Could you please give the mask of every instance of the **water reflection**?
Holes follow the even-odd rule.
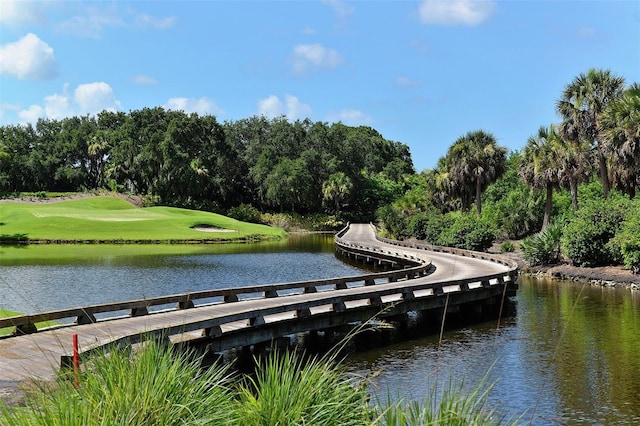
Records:
[[[202,290],[228,287],[318,279],[362,274],[362,269],[343,263],[335,257],[332,236],[323,233],[304,236],[293,236],[285,241],[255,244],[241,244],[178,246],[161,245],[145,247],[132,245],[120,246],[35,246],[17,250],[31,251],[29,255],[1,265],[0,284],[0,308],[22,312],[40,312],[48,310]],[[166,249],[175,253],[163,254]]]
[[[595,287],[573,283],[544,281],[521,278],[517,301],[517,315],[507,319],[498,330],[495,321],[444,333],[442,344],[438,345],[438,336],[426,337],[355,355],[349,358],[349,368],[360,373],[381,372],[374,380],[375,390],[419,398],[427,398],[436,384],[441,389],[451,381],[455,384],[464,382],[465,389],[473,389],[487,374],[489,383],[496,383],[490,397],[491,406],[498,408],[509,417],[518,417],[524,414],[523,420],[539,424],[640,424],[640,408],[636,403],[640,390],[640,297],[629,290]]]

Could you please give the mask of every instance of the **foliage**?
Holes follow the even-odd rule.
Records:
[[[447,213],[452,217],[453,221],[450,227],[443,229],[435,244],[439,245],[453,247],[477,251],[483,251],[492,246],[496,236],[496,229],[488,222],[484,219],[473,214]]]
[[[370,423],[371,418],[368,403],[369,396],[363,384],[353,384],[341,367],[323,359],[304,360],[302,357],[288,353],[275,353],[268,357],[258,369],[256,378],[249,380],[249,384],[239,389],[238,402],[239,424],[248,425],[300,425],[304,424],[317,425],[360,425]]]
[[[465,425],[480,426],[500,425],[508,422],[496,410],[489,408],[488,399],[492,386],[487,386],[484,379],[469,394],[463,391],[464,383],[460,384],[459,388],[454,387],[451,381],[442,390],[438,395],[434,390],[425,401],[405,400],[388,396],[386,402],[376,404],[376,408],[380,425],[389,426],[422,425],[452,425],[461,426]],[[517,421],[511,421],[510,424],[517,424]]]
[[[238,206],[232,208],[228,211],[227,215],[230,217],[240,221],[254,223],[261,223],[261,214],[259,210],[251,205],[242,203]]]
[[[200,358],[189,352],[177,351],[152,340],[146,340],[136,350],[111,348],[108,354],[96,355],[79,376],[79,388],[74,388],[72,372],[61,374],[55,384],[44,384],[33,389],[27,396],[24,407],[11,407],[0,403],[0,423],[9,426],[178,425],[319,425],[421,425],[425,424],[454,425],[498,425],[505,421],[487,405],[490,388],[482,383],[468,394],[463,394],[463,383],[458,390],[449,385],[441,394],[423,402],[410,402],[400,399],[382,404],[372,404],[363,380],[349,375],[344,368],[331,357],[308,359],[294,352],[274,352],[261,362],[255,377],[231,376],[225,366],[216,365],[203,369]]]
[[[598,266],[615,264],[622,260],[621,256],[620,247],[616,245],[613,238],[620,229],[626,213],[629,207],[629,202],[621,197],[610,197],[610,200],[591,200],[578,210],[574,218],[565,227],[562,239],[562,251],[572,263],[581,266]]]
[[[216,424],[233,424],[232,400],[229,393],[230,381],[224,368],[210,369],[202,372],[198,360],[191,359],[188,353],[176,353],[162,348],[158,343],[147,341],[138,351],[114,350],[107,355],[98,356],[80,379],[80,387],[76,390],[68,376],[61,376],[56,386],[42,387],[29,396],[27,406],[19,410],[11,410],[4,406],[0,414],[4,419],[3,424],[14,426],[29,425],[67,426],[116,425],[160,425],[197,424],[204,421],[215,419]]]
[[[515,247],[514,243],[510,241],[506,241],[501,244],[500,249],[501,253],[515,252]]]
[[[506,162],[506,148],[497,145],[496,139],[493,135],[482,130],[476,130],[458,138],[450,147],[440,166],[440,176],[445,180],[441,182],[441,190],[451,197],[460,199],[463,213],[468,211],[475,200],[477,214],[481,216],[481,194],[486,188],[504,173]]]
[[[250,204],[262,211],[292,211],[302,214],[327,212],[337,214],[342,210],[356,217],[371,219],[376,208],[402,193],[404,175],[414,173],[410,152],[406,145],[384,139],[376,130],[364,126],[356,127],[303,120],[290,121],[283,117],[269,119],[258,116],[221,124],[214,116],[193,114],[156,107],[132,111],[128,113],[103,111],[95,116],[73,117],[60,120],[41,119],[35,124],[0,126],[0,192],[74,191],[104,189],[154,197],[156,204],[221,212],[242,204]],[[389,195],[388,184],[396,185]]]
[[[628,210],[625,218],[621,225],[621,228],[612,241],[612,244],[620,248],[624,264],[626,268],[631,270],[636,274],[640,274],[640,200],[635,200]]]
[[[560,251],[563,228],[560,224],[551,224],[539,232],[526,238],[521,242],[520,247],[522,251],[524,259],[532,266],[539,265],[543,265],[557,263],[560,258]]]
[[[518,176],[518,169],[522,158],[517,152],[510,155],[505,173],[483,193],[483,203],[485,207],[483,211],[483,217],[488,221],[494,224],[503,238],[519,239],[539,229],[542,223],[544,206],[544,196],[540,192],[531,190]]]

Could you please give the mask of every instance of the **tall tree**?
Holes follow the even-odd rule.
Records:
[[[635,197],[637,187],[640,183],[640,84],[634,83],[626,89],[619,98],[609,103],[605,109],[602,118],[604,151],[611,157],[613,166],[612,171],[615,185],[620,188],[632,198]]]
[[[497,145],[495,137],[491,134],[482,130],[476,130],[461,137],[449,148],[446,158],[447,167],[458,194],[462,198],[462,211],[468,211],[475,198],[477,214],[481,216],[481,194],[486,187],[501,176],[505,169],[506,159],[506,148]]]
[[[560,130],[564,137],[570,141],[576,143],[587,140],[597,151],[597,160],[599,177],[602,184],[604,197],[607,197],[610,187],[607,162],[604,148],[602,143],[603,135],[602,115],[607,105],[620,96],[624,88],[624,78],[614,75],[609,70],[591,69],[585,74],[581,74],[568,84],[563,91],[561,98],[557,103],[556,108],[563,120]]]
[[[559,186],[560,178],[556,151],[562,148],[560,137],[554,125],[547,127],[541,126],[536,136],[531,136],[528,140],[522,154],[519,174],[525,183],[534,188],[544,189],[546,193],[545,209],[542,227],[549,226],[552,208],[553,192],[555,187]]]
[[[331,203],[335,205],[336,216],[340,217],[340,211],[343,204],[350,195],[353,188],[353,185],[350,179],[342,172],[338,172],[331,174],[327,180],[323,182],[322,186],[323,198],[327,203]]]

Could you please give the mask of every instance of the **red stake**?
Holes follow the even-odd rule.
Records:
[[[79,372],[79,366],[78,343],[78,336],[77,334],[73,334],[73,357],[74,379],[74,387],[77,389],[79,386],[78,374]]]

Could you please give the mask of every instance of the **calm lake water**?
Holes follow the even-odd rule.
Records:
[[[428,397],[436,386],[472,389],[486,376],[493,388],[490,394],[490,405],[510,417],[523,416],[521,420],[537,425],[570,424],[640,424],[640,292],[521,277],[514,315],[504,319],[498,329],[495,321],[446,332],[440,343],[438,336],[419,338],[351,355],[347,361],[349,370],[366,375],[380,373],[372,381],[371,390],[385,398],[387,394],[418,398]],[[35,247],[32,255],[22,255],[20,260],[6,261],[10,250],[33,250],[0,247],[0,308],[26,312],[36,312],[58,308],[207,289],[252,284],[261,284],[359,274],[363,271],[338,259],[334,255],[331,235],[293,236],[281,243],[189,247],[180,255],[158,254],[162,247],[142,256],[138,247]],[[52,258],[51,250],[61,251]]]

